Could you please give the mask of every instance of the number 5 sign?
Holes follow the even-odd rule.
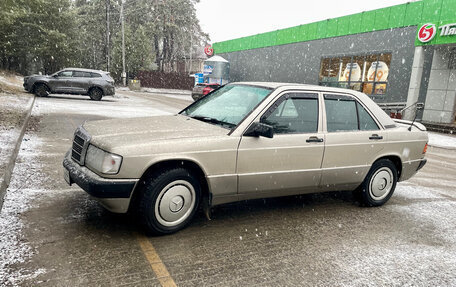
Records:
[[[207,45],[206,47],[205,45],[204,51],[207,56],[212,56],[213,54],[213,50],[212,46]]]

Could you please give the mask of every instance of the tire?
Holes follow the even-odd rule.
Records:
[[[34,94],[39,97],[47,97],[50,93],[50,91],[49,87],[45,84],[37,84],[34,89]]]
[[[365,179],[360,187],[360,199],[362,204],[366,206],[380,206],[387,202],[390,198],[394,192],[397,183],[398,175],[396,166],[388,159],[380,159],[373,164]]]
[[[190,222],[197,210],[201,195],[201,185],[197,178],[184,168],[176,168],[165,170],[146,180],[142,194],[140,195],[139,210],[139,215],[147,232],[158,235],[170,234],[178,231],[182,229]]]
[[[103,91],[99,88],[93,88],[89,90],[89,95],[91,99],[91,100],[98,101],[100,101],[102,99],[103,95]]]

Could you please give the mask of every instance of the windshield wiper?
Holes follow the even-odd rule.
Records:
[[[227,127],[232,128],[236,126],[235,124],[227,122],[222,121],[215,118],[203,116],[190,116],[190,117],[201,121],[215,124],[225,126],[229,126]]]

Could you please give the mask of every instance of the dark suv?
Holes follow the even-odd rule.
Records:
[[[85,95],[89,95],[92,100],[101,100],[102,96],[115,95],[114,81],[110,76],[108,72],[97,70],[74,68],[66,68],[49,76],[35,75],[24,77],[24,83],[23,85],[26,91],[31,92],[38,96],[43,97],[53,93],[78,94]]]

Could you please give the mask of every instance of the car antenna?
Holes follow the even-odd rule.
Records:
[[[408,129],[410,132],[412,128],[412,126],[413,126],[415,121],[417,117],[417,113],[415,111],[415,115],[413,120],[411,124]]]
[[[408,107],[410,107],[416,105],[415,111],[415,115],[413,120],[411,124],[408,129],[410,132],[412,128],[412,125],[413,127],[415,120],[416,122],[417,114],[418,114],[417,111],[422,108],[422,103],[420,106],[420,103],[416,102],[412,105]]]

